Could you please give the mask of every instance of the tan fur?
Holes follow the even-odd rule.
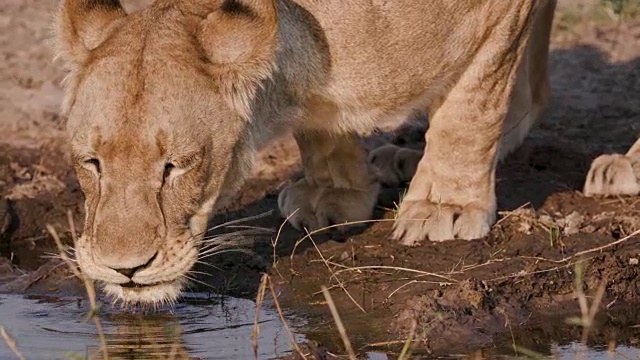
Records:
[[[302,154],[305,177],[284,190],[279,197],[280,210],[299,229],[370,218],[379,188],[359,136],[380,127],[397,126],[416,110],[431,110],[425,155],[411,167],[417,168],[395,226],[394,237],[406,245],[426,240],[469,239],[485,236],[495,217],[494,172],[497,159],[517,147],[546,105],[548,94],[546,58],[555,0],[462,0],[458,1],[358,0],[158,0],[149,8],[126,16],[117,0],[63,0],[55,24],[56,47],[69,72],[64,110],[69,113],[68,130],[79,180],[86,197],[87,216],[83,236],[77,245],[78,263],[91,278],[105,283],[107,291],[128,302],[156,302],[176,298],[190,268],[195,263],[208,216],[232,196],[249,173],[254,152],[287,129],[294,131]],[[138,288],[120,286],[133,281]]]
[[[625,155],[617,154],[608,154],[602,155],[595,159],[592,163],[585,182],[583,192],[585,196],[607,196],[630,195],[636,195],[640,194],[640,137]]]

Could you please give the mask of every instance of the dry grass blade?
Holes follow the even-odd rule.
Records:
[[[498,220],[494,226],[499,224],[505,221],[512,216],[517,215],[519,212],[521,210],[528,206],[532,204],[529,202],[526,203],[513,210],[509,211],[501,211],[497,213],[500,215],[504,215],[503,217]]]
[[[276,248],[281,235],[283,229],[285,225],[289,220],[292,217],[297,213],[299,209],[296,209],[289,215],[285,219],[280,225],[277,232],[275,239],[272,242],[273,253],[272,266],[277,272],[277,265],[276,267],[277,259]]]
[[[66,263],[74,275],[83,280],[83,275],[81,274],[79,269],[75,262],[69,258],[64,246],[57,232],[51,225],[47,224],[46,228],[53,238],[58,250],[58,254],[62,260]]]
[[[268,284],[273,300],[282,323],[289,337],[291,345],[295,350],[299,356],[306,360],[307,358],[298,345],[285,319],[280,305],[272,282],[270,278],[267,274],[266,277],[266,283]]]
[[[6,331],[4,327],[0,326],[0,335],[4,340],[8,348],[15,354],[18,359],[22,360],[26,359],[25,358],[18,349],[17,346],[15,339],[12,338]]]
[[[348,222],[337,224],[332,225],[322,228],[318,229],[308,232],[305,236],[300,239],[296,241],[290,255],[290,261],[293,261],[294,256],[297,248],[303,241],[318,233],[328,230],[341,227],[356,225],[362,225],[371,223],[390,222],[394,222],[396,219],[375,219],[371,220],[365,220]],[[412,219],[406,219],[409,220],[414,220]]]
[[[357,267],[352,267],[344,269],[339,270],[334,273],[334,276],[340,273],[349,271],[372,270],[379,270],[383,269],[388,270],[394,270],[408,272],[416,273],[425,276],[430,276],[446,280],[450,282],[457,282],[456,280],[441,274],[428,272],[414,269],[400,267],[390,266],[361,266]]]
[[[386,347],[395,345],[404,344],[406,343],[407,339],[397,339],[399,340],[395,340],[387,341],[370,343],[366,345],[366,347],[371,348],[375,348]]]
[[[584,263],[576,264],[575,271],[575,287],[574,292],[578,300],[581,313],[581,317],[567,319],[568,323],[572,323],[582,326],[582,331],[580,351],[575,357],[581,359],[585,357],[586,346],[589,334],[594,324],[594,320],[603,298],[606,287],[607,281],[606,279],[601,280],[590,307],[588,301],[583,289]]]
[[[417,327],[417,322],[414,318],[412,321],[409,335],[398,358],[398,360],[404,360],[409,359],[410,355],[411,357],[411,352],[413,343],[413,339],[415,335]]]
[[[394,290],[387,296],[387,300],[388,300],[395,294],[402,289],[410,285],[415,283],[419,283],[421,281],[415,280],[411,280],[406,283],[400,286]]]
[[[254,358],[257,360],[258,358],[258,347],[259,327],[259,323],[260,309],[261,309],[266,291],[268,279],[268,274],[264,273],[261,279],[260,284],[257,292],[255,312],[254,325],[252,333],[252,343],[254,354]]]
[[[357,360],[357,358],[347,334],[334,302],[326,286],[322,286],[321,289],[327,303],[329,307],[335,323],[337,327],[342,340],[345,346],[345,349],[348,355],[350,360]]]
[[[632,238],[638,235],[640,235],[640,228],[632,233],[620,239],[602,246],[582,251],[575,254],[571,257],[571,258],[580,256],[594,252],[600,251],[609,247],[617,245],[627,241]]]
[[[92,317],[97,332],[99,336],[100,346],[104,360],[108,360],[109,358],[108,351],[104,334],[104,331],[99,318],[95,312],[96,311],[93,311],[94,313]]]
[[[93,321],[99,338],[101,351],[104,359],[109,359],[106,342],[102,325],[97,314],[99,308],[97,304],[97,298],[95,288],[93,281],[80,272],[81,271],[75,262],[69,258],[65,250],[65,248],[56,230],[50,224],[46,224],[46,228],[53,238],[60,254],[61,259],[66,263],[74,275],[83,281],[87,294],[90,303],[91,309],[88,315]],[[77,238],[75,224],[73,219],[73,215],[71,211],[67,211],[67,216],[69,227],[74,245],[74,247],[77,246]]]
[[[76,276],[83,281],[85,286],[92,310],[93,313],[97,308],[97,300],[95,289],[93,282],[81,273],[76,263],[69,258],[64,250],[64,246],[57,232],[51,225],[47,224],[46,227],[49,232],[52,236],[55,242],[60,254],[61,259],[66,263],[73,273]]]
[[[519,347],[517,346],[511,323],[510,317],[504,309],[499,309],[497,312],[502,315],[505,319],[505,323],[504,325],[509,331],[509,332],[511,339],[512,347],[515,353],[516,357],[520,356],[518,351]]]
[[[593,325],[596,315],[598,311],[606,289],[607,280],[602,280],[599,285],[588,313],[589,319],[589,325]],[[588,333],[584,331],[582,341],[586,344]]]
[[[570,262],[563,265],[558,266],[546,269],[527,272],[523,270],[513,274],[498,277],[485,280],[486,281],[492,281],[490,282],[499,281],[515,278],[521,278],[525,276],[529,276],[537,274],[547,273],[570,267],[582,262],[590,260],[590,258],[579,260],[574,262]]]
[[[336,277],[329,264],[328,264],[326,259],[320,250],[315,242],[312,237],[309,237],[310,240],[327,268],[331,274],[330,280],[332,278],[333,278],[337,281],[340,287],[345,293],[349,298],[356,306],[360,310],[364,313],[366,313],[366,312],[362,306],[357,302],[346,288],[341,280]]]
[[[171,360],[175,360],[177,357],[179,350],[179,346],[180,346],[179,342],[175,341],[172,345],[170,349],[169,355],[168,355],[167,359]]]

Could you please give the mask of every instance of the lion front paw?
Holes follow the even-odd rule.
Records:
[[[368,160],[378,181],[387,186],[397,187],[411,180],[415,173],[419,162],[424,152],[411,149],[404,148],[394,145],[388,144],[375,149],[369,154]]]
[[[322,228],[334,225],[367,220],[371,218],[377,200],[379,189],[378,183],[371,184],[368,189],[363,190],[309,186],[305,179],[301,179],[283,190],[278,196],[278,205],[283,217],[287,218],[293,227],[299,230],[305,229],[310,230]]]
[[[446,204],[438,204],[425,200],[418,201],[403,201],[400,206],[392,237],[403,245],[414,246],[419,245],[423,240],[440,241],[458,239],[471,240],[481,238],[488,234],[491,226],[495,220],[494,210],[482,209],[476,206],[468,206],[462,207]]]
[[[283,217],[287,218],[291,225],[296,229],[301,230],[306,227],[309,228],[317,228],[318,224],[315,215],[315,206],[320,192],[319,188],[309,186],[304,179],[301,179],[283,189],[278,196],[278,206]]]
[[[594,196],[599,195],[604,196],[627,195],[636,195],[640,193],[640,174],[635,173],[633,164],[631,158],[618,154],[602,155],[595,159],[592,163],[586,179],[583,191],[585,196]]]

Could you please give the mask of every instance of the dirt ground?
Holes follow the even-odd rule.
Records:
[[[606,284],[599,317],[601,325],[593,334],[593,341],[638,343],[638,335],[628,326],[638,324],[638,312],[615,312],[637,301],[640,290],[640,236],[627,237],[640,228],[640,197],[593,199],[583,197],[580,191],[591,160],[602,153],[625,152],[640,135],[640,14],[633,9],[620,19],[610,15],[604,8],[577,1],[561,1],[556,16],[550,60],[553,98],[549,113],[520,149],[499,167],[497,188],[500,216],[490,235],[481,240],[432,243],[416,248],[401,247],[389,240],[391,209],[403,189],[384,189],[376,221],[352,232],[327,231],[308,237],[285,224],[279,236],[256,238],[254,255],[223,256],[213,260],[218,267],[208,290],[246,297],[254,297],[261,272],[269,272],[281,291],[280,300],[288,311],[310,318],[307,336],[337,353],[344,352],[319,286],[329,287],[353,343],[360,350],[397,350],[411,332],[419,339],[420,351],[435,354],[467,353],[472,350],[513,342],[545,351],[549,338],[570,340],[579,337],[579,327],[553,326],[580,311],[574,290],[577,279],[581,279],[589,302],[600,284]],[[68,239],[67,212],[72,213],[78,230],[83,222],[82,195],[72,172],[64,139],[64,119],[57,115],[61,97],[59,64],[52,63],[46,42],[53,1],[16,0],[0,3],[0,233],[0,290],[13,292],[82,293],[60,262],[45,255],[55,248],[44,227],[51,223]],[[299,174],[298,153],[289,136],[262,152],[254,176],[228,211],[213,218],[212,224],[275,210],[278,189]],[[413,146],[421,140],[423,130],[410,128],[393,135],[394,143]],[[275,211],[251,222],[278,231],[282,220]],[[145,1],[126,2],[132,9]]]

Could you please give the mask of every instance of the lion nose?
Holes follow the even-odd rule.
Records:
[[[145,266],[139,266],[134,268],[118,269],[112,269],[123,275],[129,278],[132,278],[135,272],[140,269],[144,267]]]
[[[136,272],[149,266],[154,259],[155,259],[157,255],[157,251],[147,262],[141,265],[129,268],[110,268],[121,274],[129,278],[132,278]]]

